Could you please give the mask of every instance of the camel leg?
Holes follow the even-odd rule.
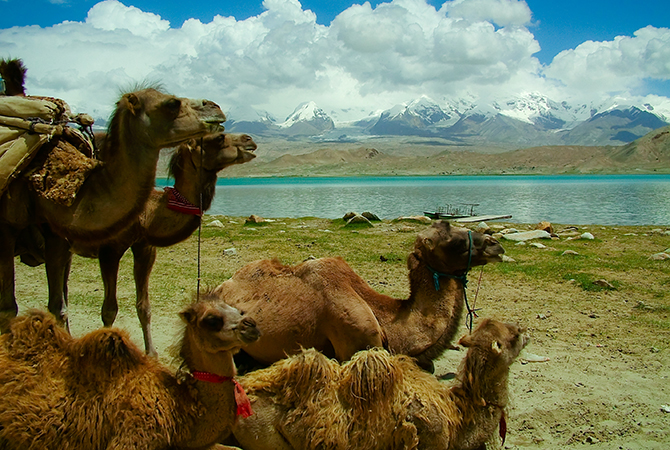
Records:
[[[9,331],[9,321],[16,316],[18,312],[18,308],[15,297],[14,249],[17,232],[9,226],[4,225],[0,225],[0,332],[5,333]]]
[[[72,259],[72,255],[68,241],[52,232],[47,226],[42,230],[45,241],[45,265],[49,292],[48,309],[56,318],[58,322],[62,325],[69,331],[68,312],[67,283]]]
[[[104,287],[104,298],[101,312],[101,316],[104,326],[108,327],[112,326],[118,313],[117,286],[118,272],[121,258],[126,250],[119,252],[111,246],[104,245],[100,247],[98,256],[102,279]]]
[[[336,358],[340,361],[347,361],[358,351],[375,347],[383,347],[383,331],[370,307],[362,300],[356,304],[352,304],[345,298],[341,301],[334,297],[332,304],[336,307],[331,311],[339,320],[335,321],[327,332],[330,341],[333,346]]]
[[[134,257],[134,274],[136,289],[136,308],[143,332],[146,353],[151,356],[157,357],[157,352],[153,344],[150,327],[151,323],[151,312],[149,294],[149,279],[156,257],[156,248],[143,241],[139,241],[131,246]]]

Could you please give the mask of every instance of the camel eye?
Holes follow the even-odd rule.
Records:
[[[224,322],[223,318],[219,316],[213,315],[209,315],[202,319],[201,324],[203,327],[212,331],[219,331],[223,328]]]
[[[165,108],[168,113],[176,117],[179,114],[181,106],[181,102],[179,99],[173,98],[165,102]]]

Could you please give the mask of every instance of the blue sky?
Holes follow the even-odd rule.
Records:
[[[316,100],[332,108],[346,108],[324,93],[337,81],[337,96],[352,99],[352,108],[383,108],[395,101],[411,101],[416,95],[427,95],[441,103],[450,98],[492,99],[496,92],[510,96],[522,90],[540,92],[552,98],[592,96],[594,101],[613,96],[641,99],[651,95],[670,96],[670,8],[665,0],[559,1],[537,0],[402,0],[372,1],[367,9],[349,0],[269,0],[263,1],[207,0],[186,3],[169,0],[53,0],[0,0],[0,57],[21,57],[29,63],[29,87],[49,89],[49,68],[44,61],[78,48],[82,59],[89,53],[97,53],[96,58],[72,62],[67,70],[84,82],[94,83],[94,76],[119,84],[122,79],[169,76],[169,88],[201,78],[215,78],[235,85],[234,91],[218,92],[230,102],[244,100],[281,115],[297,105],[285,105],[287,99]],[[249,73],[238,79],[231,74],[242,59],[262,75],[256,83]],[[218,67],[193,69],[194,73],[185,73],[185,60],[197,67],[206,58]],[[170,38],[184,45],[183,53],[163,46]],[[423,37],[407,32],[418,23],[425,33]],[[389,41],[389,49],[379,47],[376,41],[382,35]],[[183,27],[187,19],[196,19],[203,27]],[[287,62],[279,73],[272,73],[283,56]],[[59,80],[57,88],[68,93],[67,81]],[[141,57],[142,48],[153,47],[150,53]],[[230,21],[212,21],[217,14]],[[309,86],[320,96],[311,99]],[[100,52],[111,52],[108,59],[100,57]],[[261,94],[263,86],[272,90]],[[247,90],[240,85],[251,82]],[[555,60],[560,51],[568,51]],[[69,39],[75,43],[68,49]]]

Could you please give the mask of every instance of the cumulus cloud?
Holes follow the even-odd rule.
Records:
[[[649,26],[635,32],[633,37],[620,36],[611,41],[599,42],[587,41],[576,48],[559,53],[545,70],[545,74],[567,87],[576,95],[585,95],[589,92],[595,91],[601,93],[616,93],[628,91],[640,85],[648,78],[665,80],[670,79],[670,28],[656,28]]]
[[[192,18],[176,29],[160,17],[114,0],[104,0],[91,7],[85,22],[65,22],[52,27],[16,27],[0,31],[0,57],[22,57],[28,68],[28,92],[65,98],[75,110],[96,114],[110,111],[122,88],[138,81],[160,81],[173,94],[212,99],[228,110],[243,104],[266,110],[283,120],[300,103],[313,100],[323,109],[344,119],[360,118],[364,113],[382,109],[426,95],[442,102],[465,96],[474,100],[493,99],[530,91],[545,92],[559,100],[568,95],[598,95],[608,92],[626,92],[638,86],[646,77],[670,79],[670,30],[650,27],[639,30],[631,37],[619,37],[609,42],[588,42],[558,55],[550,66],[543,67],[533,55],[541,49],[528,27],[533,17],[525,1],[505,0],[448,0],[438,11],[423,0],[390,0],[374,8],[368,3],[350,6],[326,26],[318,24],[314,12],[304,10],[298,0],[263,0],[264,13],[244,20],[216,15],[208,24]]]

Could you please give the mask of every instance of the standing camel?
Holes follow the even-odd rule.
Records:
[[[0,330],[7,331],[7,320],[15,316],[18,310],[14,290],[14,266],[15,242],[20,232],[30,226],[46,224],[53,233],[45,232],[45,257],[52,259],[50,266],[59,269],[62,273],[50,273],[47,278],[62,283],[71,258],[67,252],[67,239],[101,244],[131,224],[139,216],[153,189],[159,149],[176,145],[189,139],[205,135],[213,126],[225,121],[225,116],[217,105],[211,101],[180,98],[165,93],[155,88],[146,88],[122,95],[111,118],[104,145],[99,148],[99,158],[102,164],[89,174],[71,205],[67,206],[44,199],[31,189],[29,181],[21,176],[13,181],[0,199]],[[62,323],[66,323],[67,313],[61,289],[50,288],[49,309]],[[58,143],[57,137],[39,151],[45,152]],[[68,254],[65,261],[59,260]]]
[[[524,328],[485,318],[472,333],[461,338],[459,344],[468,349],[455,380],[450,383],[441,382],[418,368],[410,358],[404,355],[391,355],[384,349],[363,350],[341,365],[313,349],[306,350],[274,364],[268,368],[252,372],[240,378],[240,382],[248,393],[255,414],[236,423],[233,432],[238,444],[246,450],[350,449],[363,450],[485,450],[487,442],[494,439],[496,428],[504,439],[506,428],[505,410],[508,403],[508,383],[510,367],[529,340]]]
[[[183,362],[176,374],[153,358],[147,357],[122,330],[102,328],[75,340],[51,316],[38,310],[12,319],[9,332],[0,336],[0,448],[7,450],[39,449],[80,450],[118,450],[133,449],[154,450],[207,448],[229,436],[237,415],[248,416],[252,411],[242,388],[236,381],[233,353],[258,338],[259,332],[252,318],[244,317],[235,308],[212,301],[201,295],[199,300],[179,313],[185,325],[178,355]]]
[[[377,293],[340,258],[325,258],[306,261],[294,267],[285,266],[276,260],[263,260],[249,263],[213,291],[223,301],[254,316],[263,332],[263,338],[243,350],[258,363],[267,365],[305,348],[313,347],[340,361],[348,360],[356,351],[373,347],[384,347],[393,353],[413,356],[425,370],[433,371],[433,363],[452,343],[462,314],[465,297],[465,277],[471,267],[501,261],[502,246],[491,236],[452,226],[446,221],[438,221],[418,235],[412,252],[408,258],[410,293],[408,299],[397,299]]]
[[[194,139],[180,145],[171,160],[169,168],[175,180],[174,188],[152,192],[143,212],[135,222],[112,240],[100,246],[86,246],[85,242],[74,241],[72,251],[81,256],[98,258],[105,292],[102,308],[102,320],[105,326],[110,326],[114,323],[118,310],[117,293],[117,282],[120,260],[128,248],[132,249],[134,260],[134,274],[136,290],[136,309],[142,327],[146,352],[153,356],[157,355],[152,339],[150,328],[151,315],[148,289],[150,276],[156,257],[156,247],[167,247],[185,240],[198,228],[201,218],[199,205],[202,200],[202,211],[209,209],[216,190],[217,172],[229,166],[247,162],[256,157],[253,151],[258,147],[251,137],[245,134],[232,134],[221,132],[205,136],[202,141]],[[182,198],[181,203],[174,198]]]

